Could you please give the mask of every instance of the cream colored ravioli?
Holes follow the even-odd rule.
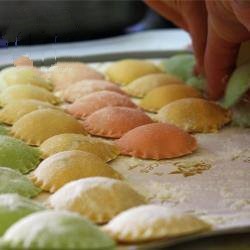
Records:
[[[95,154],[105,161],[109,161],[114,159],[118,156],[119,152],[116,146],[110,143],[105,142],[93,137],[76,134],[69,133],[67,134],[61,134],[51,137],[45,141],[41,144],[40,149],[42,153],[42,158],[46,158],[50,156],[59,152],[73,150],[80,150]]]
[[[85,134],[83,127],[76,119],[60,110],[48,109],[37,110],[32,112],[25,115],[16,122],[14,124],[11,130],[12,134],[16,137],[25,141],[31,145],[40,145],[44,141],[49,138],[55,135],[65,133],[74,133]]]
[[[175,212],[175,211],[160,205],[146,205],[132,208],[118,215],[113,219],[102,229],[117,241],[128,243],[150,241],[159,239],[164,238],[176,237],[200,232],[205,231],[210,229],[210,225],[204,221],[193,215],[183,213]]]
[[[67,184],[60,189],[49,198],[49,203],[50,207],[60,210],[67,210],[79,213],[92,221],[96,223],[103,223],[107,222],[111,219],[116,215],[125,210],[145,203],[144,198],[135,191],[126,183],[122,181],[104,177],[92,177],[73,181]]]
[[[40,164],[30,176],[31,179],[34,183],[36,185],[45,191],[54,192],[67,183],[71,181],[83,178],[95,176],[102,176],[114,178],[120,178],[120,175],[101,159],[97,156],[91,153],[86,152],[78,150],[68,151],[60,152],[56,154],[51,156],[40,163]]]

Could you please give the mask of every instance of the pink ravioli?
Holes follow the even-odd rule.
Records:
[[[135,108],[137,107],[127,96],[117,93],[110,91],[100,91],[88,95],[81,98],[76,101],[72,104],[67,106],[66,108],[67,112],[77,118],[83,118],[102,108],[109,106],[121,106]]]
[[[125,94],[117,85],[105,80],[98,80],[92,79],[94,80],[83,80],[76,83],[70,86],[63,91],[62,96],[63,99],[68,102],[73,102],[82,97],[92,93],[95,92],[99,91],[106,90],[126,95]]]
[[[148,124],[153,122],[150,117],[149,117],[142,111],[138,109],[131,108],[125,107],[105,107],[105,108],[98,110],[87,117],[83,124],[85,128],[90,134],[95,135],[111,138],[120,138],[124,134],[130,130],[142,125]]]
[[[85,64],[77,62],[60,62],[51,67],[48,73],[49,78],[55,86],[55,90],[62,90],[66,88],[72,84],[85,79],[104,79],[104,76],[100,73]]]
[[[164,123],[152,123],[135,128],[124,134],[121,138],[116,141],[117,146],[122,154],[147,159],[153,159],[158,160],[168,158],[173,158],[178,157],[192,153],[193,151],[197,149],[197,143],[195,138],[184,131],[180,129],[175,126]]]

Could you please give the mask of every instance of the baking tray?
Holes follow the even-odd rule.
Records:
[[[174,239],[166,239],[145,244],[120,246],[118,248],[122,250],[129,249],[163,249],[181,243],[217,235],[245,233],[250,233],[250,173],[249,169],[250,165],[250,129],[237,128],[228,126],[217,133],[209,134],[195,134],[200,148],[193,155],[171,160],[154,161],[150,160],[144,160],[122,156],[110,163],[110,165],[124,176],[127,182],[133,186],[136,190],[145,196],[152,203],[160,203],[168,207],[174,207],[178,210],[187,212],[197,214],[212,223],[214,227],[213,231],[194,235],[186,236]],[[49,66],[57,61],[78,61],[87,63],[101,71],[105,70],[106,66],[106,62],[127,58],[136,58],[152,60],[157,63],[162,58],[166,58],[174,54],[187,52],[188,51],[153,51],[94,55],[92,56],[66,57],[50,58],[34,61],[35,66]],[[43,200],[47,195],[43,194],[36,199]],[[189,167],[183,172],[183,165]],[[3,64],[3,68],[9,66]]]

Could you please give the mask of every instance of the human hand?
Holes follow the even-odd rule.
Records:
[[[205,74],[207,81],[207,88],[208,96],[212,99],[218,99],[223,95],[228,79],[234,68],[241,43],[250,39],[250,1],[242,0],[156,0],[145,0],[147,4],[163,16],[190,33],[192,40],[197,63],[195,72]]]

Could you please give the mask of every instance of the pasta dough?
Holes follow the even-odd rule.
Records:
[[[79,213],[80,214],[96,223],[104,223],[108,221],[121,212],[129,208],[144,204],[145,202],[143,197],[136,192],[126,183],[122,181],[104,177],[92,177],[74,181],[67,184],[60,189],[49,198],[49,204],[52,208],[60,210],[67,210]]]
[[[83,178],[95,176],[104,176],[114,178],[120,178],[120,175],[102,160],[94,154],[81,151],[77,150],[68,151],[60,152],[56,154],[51,156],[43,161],[38,167],[30,176],[34,183],[45,191],[54,192],[67,183],[71,181]]]
[[[49,138],[55,135],[65,133],[74,133],[85,134],[83,127],[78,121],[71,116],[59,110],[49,109],[40,109],[42,110],[37,110],[27,114],[21,118],[16,122],[14,124],[11,130],[14,136],[21,139],[25,141],[31,145],[40,145],[44,141]]]
[[[149,241],[164,238],[168,238],[181,236],[200,232],[205,231],[210,229],[210,225],[204,221],[193,215],[175,212],[175,211],[159,205],[146,205],[132,208],[118,215],[105,226],[104,225],[103,230],[116,240],[120,242],[128,243]]]

